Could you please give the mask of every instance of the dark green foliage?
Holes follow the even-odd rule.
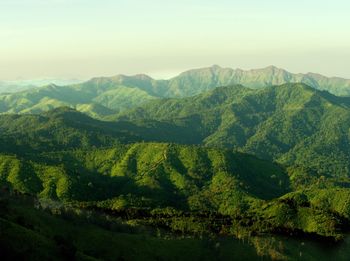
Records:
[[[108,149],[76,150],[72,152],[62,152],[43,153],[39,155],[28,155],[23,159],[2,155],[0,159],[0,165],[3,169],[1,177],[12,185],[13,189],[55,199],[84,201],[89,200],[108,200],[117,196],[116,202],[111,201],[108,207],[113,208],[119,204],[123,205],[123,201],[119,196],[131,194],[139,198],[135,202],[137,207],[148,204],[167,206],[174,206],[184,209],[193,209],[200,208],[196,202],[195,198],[200,195],[207,205],[217,210],[225,203],[221,197],[225,197],[234,204],[236,193],[258,198],[269,199],[280,196],[289,191],[289,182],[287,174],[278,166],[249,156],[227,150],[220,150],[161,143],[138,143],[131,145],[119,145],[114,148]],[[229,208],[221,208],[228,212]],[[134,206],[128,202],[129,207]]]
[[[350,99],[338,97],[311,88],[303,84],[288,84],[256,90],[238,85],[218,88],[194,97],[158,100],[129,111],[113,115],[114,110],[104,113],[104,109],[98,105],[89,107],[88,113],[104,114],[105,118],[116,121],[99,121],[68,107],[63,107],[35,115],[22,115],[12,114],[0,116],[0,182],[5,194],[16,195],[21,193],[35,197],[40,201],[39,207],[47,209],[54,213],[63,213],[64,218],[71,219],[71,213],[65,209],[70,206],[83,212],[89,219],[94,212],[119,218],[130,225],[151,227],[180,234],[202,236],[208,234],[222,234],[243,237],[264,233],[310,235],[338,240],[342,239],[350,220],[349,174],[350,166]],[[66,259],[94,257],[105,259],[125,256],[121,252],[105,255],[105,248],[91,249],[87,241],[72,242],[71,238],[55,229],[47,234],[38,233],[29,218],[22,215],[1,220],[2,226],[7,227],[3,235],[12,238],[11,234],[24,229],[24,237],[29,238],[35,237],[41,248],[46,248],[56,256]],[[114,98],[110,96],[115,84],[107,79],[94,79],[79,99],[91,99],[105,87],[101,101],[110,105],[115,103]],[[155,88],[153,80],[142,76],[134,78],[124,77],[122,83],[139,84],[155,93],[164,83]],[[21,258],[36,248],[28,243],[15,258]],[[6,201],[0,201],[0,213],[6,213],[9,206]],[[52,86],[47,91],[62,95],[65,91]],[[74,97],[67,91],[67,99],[76,104],[78,97]],[[129,242],[139,242],[140,238],[126,237]],[[103,231],[102,236],[91,233],[92,238],[107,237]],[[46,252],[34,254],[46,259]],[[77,92],[83,89],[83,85],[74,87]]]
[[[85,148],[110,146],[122,143],[130,143],[138,141],[164,141],[184,143],[196,143],[198,137],[188,129],[180,126],[175,126],[172,124],[155,121],[137,121],[134,123],[122,121],[116,122],[106,122],[93,119],[86,115],[68,107],[61,107],[39,115],[20,115],[16,114],[0,115],[0,130],[2,135],[0,137],[0,151],[21,154],[32,151],[67,150],[74,148]],[[186,132],[186,136],[182,135]]]
[[[17,198],[11,200],[10,208],[6,214],[0,216],[0,260],[125,260],[212,260],[219,256],[223,260],[228,260],[234,255],[238,255],[240,260],[254,260],[258,258],[253,246],[248,243],[244,243],[234,239],[206,238],[202,239],[186,238],[180,235],[173,235],[166,231],[154,229],[135,224],[127,224],[117,218],[99,213],[71,208],[63,208],[58,211],[53,208],[44,210],[34,209],[27,199]],[[18,222],[17,216],[25,216],[25,224]],[[218,246],[220,241],[222,246]]]
[[[192,130],[201,139],[201,143],[209,146],[232,147],[240,151],[256,155],[260,158],[276,161],[283,164],[303,167],[315,171],[317,175],[348,176],[350,169],[350,131],[350,99],[330,95],[329,93],[317,91],[303,84],[287,84],[282,86],[270,87],[260,90],[253,90],[238,86],[223,87],[191,98],[161,100],[120,115],[117,119],[134,121],[140,119],[158,120]],[[186,133],[182,133],[185,138]]]
[[[24,115],[4,115],[0,117],[0,128],[3,134],[0,140],[2,151],[27,151],[29,147],[44,150],[48,147],[55,149],[68,149],[72,147],[108,146],[120,143],[140,141],[160,141],[233,148],[269,160],[274,160],[284,165],[307,168],[317,176],[347,176],[349,172],[350,138],[349,134],[350,122],[350,99],[333,96],[328,93],[317,91],[301,84],[289,84],[283,86],[271,87],[260,90],[247,89],[241,86],[222,87],[195,97],[180,99],[168,99],[156,102],[117,116],[118,122],[103,122],[92,119],[68,108],[54,110],[40,116]],[[17,144],[15,148],[11,144]]]

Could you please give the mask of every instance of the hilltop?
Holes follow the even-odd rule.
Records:
[[[240,69],[222,68],[216,65],[212,67],[190,70],[168,80],[156,80],[144,74],[140,74],[132,76],[118,75],[111,77],[97,77],[83,83],[60,86],[53,84],[38,88],[34,88],[14,93],[0,94],[0,113],[36,113],[63,106],[75,108],[97,118],[102,118],[131,109],[151,101],[163,98],[182,98],[197,95],[221,86],[235,85],[240,84],[250,88],[257,89],[288,83],[304,83],[317,90],[325,90],[335,95],[350,96],[350,80],[335,77],[331,78],[312,73],[304,74],[293,74],[279,68],[272,66],[265,68],[245,71]]]

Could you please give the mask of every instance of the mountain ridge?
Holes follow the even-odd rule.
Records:
[[[43,203],[53,200],[62,205],[72,205],[81,208],[95,209],[100,213],[135,213],[130,217],[138,224],[148,224],[183,231],[199,231],[208,232],[208,225],[225,217],[228,222],[223,228],[219,223],[217,233],[240,236],[252,233],[296,233],[301,232],[339,240],[343,238],[343,228],[350,216],[350,205],[348,201],[338,202],[337,198],[349,198],[349,177],[324,177],[311,173],[305,173],[299,168],[285,168],[279,164],[228,148],[219,148],[187,144],[183,145],[165,142],[147,142],[135,139],[129,134],[124,142],[117,137],[123,133],[120,124],[101,122],[68,107],[63,107],[38,115],[0,115],[0,129],[2,134],[0,138],[0,184],[9,190],[37,197]],[[16,145],[25,145],[23,154]],[[84,139],[84,144],[75,142]],[[209,214],[209,220],[202,218]],[[327,204],[319,204],[327,200]],[[199,228],[196,224],[202,224]]]
[[[0,185],[8,191],[30,195],[44,201],[55,201],[63,206],[72,204],[78,208],[95,210],[99,213],[110,213],[114,215],[125,215],[126,221],[184,232],[208,232],[208,224],[217,224],[209,230],[219,234],[240,236],[265,233],[302,233],[340,241],[350,219],[350,135],[350,98],[335,96],[325,91],[320,91],[302,83],[284,85],[255,89],[237,85],[216,88],[192,97],[158,99],[117,115],[116,121],[103,121],[95,119],[68,106],[56,108],[39,114],[12,114],[0,115]],[[91,95],[100,92],[98,85],[92,85],[84,98],[88,99]],[[51,86],[52,90],[59,92],[61,87]],[[106,91],[111,86],[105,85]]]
[[[341,175],[349,172],[350,167],[347,163],[350,159],[350,140],[348,134],[350,127],[350,98],[334,96],[325,91],[319,91],[300,83],[269,87],[262,89],[251,89],[238,85],[218,88],[196,96],[180,99],[175,98],[156,101],[118,115],[115,119],[128,121],[151,120],[163,121],[190,129],[201,139],[201,143],[210,146],[232,147],[265,159],[274,160],[284,164],[312,166],[326,173]],[[333,159],[330,163],[324,160],[328,157]],[[327,150],[321,149],[328,146]],[[336,151],[336,156],[331,154]]]
[[[293,74],[283,69],[271,66],[265,68],[248,70],[225,68],[215,65],[210,67],[188,70],[168,80],[156,80],[144,74],[129,76],[121,74],[110,77],[96,77],[82,83],[63,86],[52,84],[11,94],[0,94],[0,113],[36,113],[62,106],[68,106],[79,109],[92,116],[103,119],[104,117],[139,106],[153,100],[167,98],[183,98],[197,95],[221,86],[235,85],[240,84],[253,89],[262,89],[271,86],[289,83],[300,82],[308,85],[315,89],[324,90],[339,96],[350,96],[350,80],[337,77],[329,78],[315,73],[301,74]],[[100,107],[101,115],[95,109],[97,103]]]

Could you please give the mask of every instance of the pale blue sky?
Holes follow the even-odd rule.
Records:
[[[317,72],[330,76],[340,76],[350,78],[350,0],[243,0],[239,1],[219,0],[215,1],[203,0],[60,0],[0,0],[0,79],[51,77],[68,78],[72,77],[85,78],[103,75],[112,75],[120,73],[131,74],[143,72],[158,77],[167,77],[186,69],[217,64],[228,67],[248,69],[275,65],[294,72]]]

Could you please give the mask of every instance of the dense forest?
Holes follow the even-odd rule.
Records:
[[[286,246],[287,250],[263,236],[269,235],[298,237],[335,244],[346,244],[350,217],[350,98],[337,96],[302,83],[288,83],[276,86],[250,88],[239,85],[200,89],[197,95],[155,95],[161,88],[170,87],[168,82],[154,82],[145,76],[124,79],[121,86],[107,79],[95,79],[83,84],[63,87],[51,86],[0,96],[0,107],[5,113],[0,116],[0,241],[4,256],[17,260],[29,255],[34,259],[78,259],[82,260],[107,259],[182,259],[190,245],[192,254],[186,259],[227,259],[232,250],[242,249],[241,259],[256,259],[262,256],[274,259],[293,257],[293,244]],[[154,83],[145,89],[126,87],[130,82],[141,85],[148,81]],[[96,103],[90,104],[97,92],[102,92]],[[103,242],[119,246],[114,249],[107,248]],[[56,102],[63,95],[68,102]],[[222,238],[230,238],[234,241],[221,242]],[[180,90],[187,90],[184,82]],[[88,247],[92,241],[96,248]],[[135,100],[128,99],[130,94]]]

